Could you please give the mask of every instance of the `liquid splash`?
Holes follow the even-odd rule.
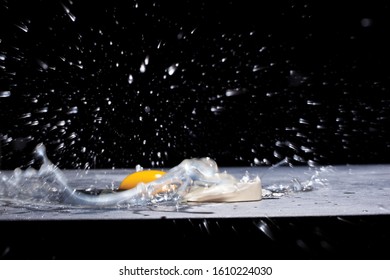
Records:
[[[140,183],[133,189],[122,191],[116,191],[116,187],[112,185],[103,190],[95,188],[94,186],[81,190],[71,185],[66,175],[47,158],[45,145],[39,144],[35,150],[35,156],[42,164],[38,170],[31,168],[24,170],[17,168],[11,176],[2,175],[0,182],[0,201],[10,204],[23,207],[28,206],[38,209],[42,209],[46,206],[55,207],[63,207],[122,208],[138,206],[174,206],[177,210],[180,204],[191,202],[220,202],[243,201],[278,198],[293,193],[311,191],[318,187],[326,185],[327,180],[322,177],[323,173],[331,172],[331,167],[322,167],[314,171],[306,181],[295,177],[291,178],[288,183],[278,183],[262,186],[258,174],[250,174],[247,170],[240,180],[225,172],[219,172],[216,162],[209,158],[185,159],[178,165],[169,170],[165,175],[154,181],[146,184]],[[262,175],[262,179],[274,169],[285,163],[283,161],[269,169],[266,173]],[[143,167],[138,166],[136,171],[141,171]]]
[[[261,186],[259,177],[238,180],[227,172],[220,173],[216,162],[209,158],[189,159],[184,160],[177,166],[169,170],[166,175],[150,183],[139,183],[136,188],[120,192],[112,191],[97,195],[80,191],[70,186],[64,173],[48,159],[44,145],[40,144],[36,147],[35,155],[42,163],[41,167],[37,170],[30,168],[24,171],[16,169],[10,178],[3,176],[0,185],[0,198],[4,200],[51,205],[65,205],[87,207],[124,207],[154,205],[167,203],[176,204],[191,201],[205,202],[210,201],[229,201],[238,195],[242,199],[246,199],[245,195],[251,190],[257,192],[258,199],[261,199]]]

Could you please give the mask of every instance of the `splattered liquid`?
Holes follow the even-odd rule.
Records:
[[[108,184],[101,182],[86,186],[81,179],[71,180],[47,158],[45,147],[41,144],[35,149],[35,155],[42,163],[39,170],[29,168],[23,171],[18,168],[10,176],[2,175],[0,194],[3,203],[41,207],[42,205],[49,206],[96,207],[100,208],[109,207],[124,207],[143,206],[153,204],[166,204],[177,205],[184,202],[193,189],[201,187],[207,189],[211,187],[220,186],[220,193],[227,192],[229,188],[236,188],[238,184],[248,184],[260,182],[259,174],[250,174],[247,170],[239,180],[226,172],[219,172],[218,167],[214,161],[209,158],[184,160],[181,164],[169,170],[162,178],[148,184],[141,183],[134,189],[116,193],[117,182],[112,181]],[[271,198],[280,197],[290,192],[310,191],[319,185],[323,185],[325,180],[320,177],[321,169],[312,172],[308,180],[300,180],[293,177],[288,184],[272,184],[263,188],[262,198]],[[156,193],[157,188],[169,186],[164,192]],[[88,171],[80,172],[86,175]]]

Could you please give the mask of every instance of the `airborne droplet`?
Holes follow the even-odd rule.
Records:
[[[146,71],[146,67],[144,63],[142,63],[140,67],[140,72],[143,73]]]
[[[131,84],[133,83],[134,79],[132,75],[130,74],[129,73],[128,79],[128,83]]]
[[[11,96],[11,92],[9,91],[0,91],[0,98],[10,97]]]
[[[178,64],[173,64],[175,65],[171,65],[167,70],[169,75],[173,75],[175,72],[178,66]]]

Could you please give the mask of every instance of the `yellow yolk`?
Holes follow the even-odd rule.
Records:
[[[166,172],[158,170],[145,170],[143,171],[139,171],[131,174],[126,177],[121,183],[118,190],[123,190],[130,189],[135,187],[140,183],[148,183],[157,179],[164,175]]]

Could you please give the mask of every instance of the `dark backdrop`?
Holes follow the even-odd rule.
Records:
[[[287,157],[291,164],[389,163],[390,130],[389,11],[387,1],[149,1],[56,1],[0,0],[0,137],[1,169],[31,165],[33,147],[41,142],[47,146],[49,157],[62,168],[100,168],[146,166],[174,166],[185,158],[210,156],[220,165],[270,165]]]

